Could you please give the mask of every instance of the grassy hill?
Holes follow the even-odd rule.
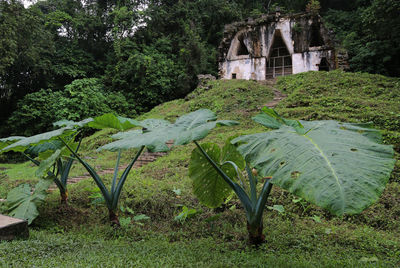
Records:
[[[221,208],[214,210],[201,206],[192,193],[190,180],[187,175],[188,160],[194,145],[175,147],[169,154],[150,164],[131,172],[122,194],[120,216],[125,223],[121,229],[115,230],[108,225],[106,208],[93,202],[97,195],[95,184],[88,179],[70,187],[70,207],[59,209],[57,193],[51,193],[46,204],[41,207],[41,214],[32,227],[30,240],[0,243],[0,266],[7,266],[105,266],[129,266],[150,267],[159,266],[182,267],[254,267],[261,266],[288,267],[305,267],[316,266],[329,267],[356,266],[391,267],[400,265],[400,161],[397,161],[396,168],[381,199],[360,215],[338,218],[276,187],[272,191],[267,205],[284,205],[285,213],[269,210],[264,214],[264,231],[267,243],[259,249],[251,249],[246,246],[247,233],[244,214],[237,200],[233,198]],[[276,85],[264,85],[256,82],[236,80],[224,81],[211,81],[207,86],[197,89],[184,99],[172,101],[158,106],[140,118],[162,118],[173,120],[180,115],[201,108],[208,108],[216,112],[220,119],[232,119],[240,121],[240,126],[216,128],[203,142],[212,140],[222,143],[229,136],[263,131],[262,127],[251,121],[251,117],[258,113],[259,109],[273,98],[273,87],[289,95],[278,105],[276,110],[286,117],[311,120],[318,119],[333,119],[355,122],[373,121],[384,132],[385,142],[394,144],[399,160],[400,144],[400,80],[369,74],[357,74],[335,71],[331,72],[312,72],[281,78]],[[96,168],[103,169],[113,166],[116,155],[109,152],[95,152],[95,148],[109,141],[109,131],[101,131],[84,140],[82,153]],[[25,163],[14,165],[1,165],[6,170],[0,170],[0,198],[5,198],[6,192],[15,185],[24,181],[35,181],[31,166]],[[182,211],[183,205],[197,212],[181,224],[173,219]],[[141,214],[149,216],[150,220],[128,224],[129,218]],[[75,165],[72,175],[80,175],[86,172],[79,165]],[[125,163],[133,155],[134,150],[124,154]],[[128,212],[126,208],[130,208],[134,213]]]

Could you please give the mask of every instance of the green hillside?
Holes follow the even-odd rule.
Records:
[[[221,143],[229,136],[260,132],[264,128],[250,120],[258,111],[274,98],[273,88],[288,95],[275,109],[285,117],[310,120],[319,119],[334,119],[353,122],[372,122],[384,132],[385,143],[394,144],[397,160],[396,167],[383,195],[378,202],[359,215],[338,218],[319,208],[308,203],[277,187],[273,188],[267,206],[283,205],[285,212],[268,209],[264,215],[264,230],[267,242],[258,249],[246,247],[247,233],[244,214],[236,198],[229,199],[220,209],[209,209],[199,204],[192,192],[190,179],[187,174],[188,160],[195,145],[175,147],[168,154],[141,168],[131,171],[121,198],[121,229],[114,229],[108,225],[105,207],[94,202],[97,196],[95,184],[89,179],[70,186],[70,205],[66,208],[59,208],[57,192],[52,193],[41,209],[41,214],[32,226],[30,239],[26,241],[0,242],[0,266],[36,266],[79,267],[93,266],[176,267],[257,267],[262,266],[285,267],[394,267],[400,264],[400,80],[377,75],[335,71],[331,72],[310,72],[282,78],[272,85],[240,80],[212,81],[206,86],[198,88],[184,99],[175,100],[158,106],[140,118],[163,118],[171,121],[182,114],[202,108],[214,110],[220,119],[232,119],[241,122],[238,126],[215,129],[203,142],[212,140]],[[117,156],[111,152],[95,152],[96,147],[109,141],[109,131],[103,130],[84,140],[82,153],[91,165],[101,169],[112,167]],[[5,198],[8,190],[24,181],[34,182],[32,165],[26,163],[1,165],[0,174],[0,198]],[[183,222],[174,221],[184,206],[197,212]],[[151,219],[128,224],[129,218],[142,213]],[[72,172],[73,176],[85,174],[84,169],[76,164]],[[135,152],[130,151],[124,154],[124,165]]]

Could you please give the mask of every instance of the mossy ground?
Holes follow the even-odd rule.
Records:
[[[231,200],[220,209],[213,210],[201,206],[192,193],[190,180],[187,174],[188,160],[194,145],[175,147],[169,154],[146,166],[132,171],[125,186],[120,202],[123,208],[130,208],[134,213],[120,211],[120,217],[124,223],[121,229],[115,230],[108,225],[106,207],[95,205],[91,197],[97,188],[91,179],[70,186],[70,204],[68,208],[60,208],[56,191],[48,196],[48,201],[40,208],[41,214],[32,227],[29,241],[0,242],[0,266],[84,267],[88,266],[185,267],[257,267],[262,266],[285,267],[395,267],[400,265],[400,181],[399,162],[381,199],[360,215],[338,218],[306,202],[292,202],[297,197],[275,187],[268,202],[269,206],[276,204],[283,205],[286,211],[282,214],[268,209],[264,216],[264,230],[267,242],[258,249],[248,247],[244,213],[236,199]],[[276,109],[285,116],[301,119],[338,119],[344,121],[374,121],[385,133],[385,141],[393,144],[399,153],[400,121],[400,80],[366,74],[353,74],[336,71],[331,73],[313,72],[282,78],[275,87],[289,95]],[[273,96],[271,87],[254,82],[237,80],[225,81],[210,81],[210,90],[197,89],[184,100],[177,100],[158,106],[140,118],[165,118],[172,121],[179,115],[201,108],[208,108],[215,111],[221,119],[235,119],[242,123],[238,126],[215,129],[205,140],[222,143],[229,136],[263,131],[261,127],[250,120]],[[91,164],[99,168],[113,167],[117,155],[107,152],[94,152],[98,146],[108,141],[109,132],[103,131],[85,139],[81,152]],[[18,183],[25,181],[35,182],[33,167],[25,163],[5,166],[6,170],[0,170],[0,198],[4,198],[7,191]],[[173,219],[181,212],[183,206],[195,209],[198,213],[181,223]],[[146,214],[151,219],[143,221],[128,221],[135,215]],[[71,173],[78,175],[85,172],[78,164]],[[129,151],[124,154],[125,163],[135,152]]]

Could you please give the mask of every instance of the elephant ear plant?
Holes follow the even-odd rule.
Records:
[[[223,181],[236,193],[246,212],[247,223],[250,243],[259,245],[264,239],[262,232],[262,214],[269,194],[273,185],[279,186],[298,196],[339,216],[346,214],[350,215],[359,213],[377,200],[383,191],[393,169],[395,160],[392,146],[381,144],[382,139],[379,131],[370,128],[369,124],[360,124],[342,123],[334,121],[304,121],[288,120],[281,117],[272,109],[264,108],[261,114],[255,116],[253,120],[265,126],[274,130],[266,132],[238,137],[231,141],[247,162],[256,169],[258,173],[265,181],[258,197],[256,191],[257,179],[246,165],[249,189],[247,193],[244,184],[239,184],[235,177],[222,169],[226,165],[236,166],[240,178],[240,166],[221,160],[221,156],[215,153],[215,149],[210,150],[210,145],[200,146],[193,152],[190,167],[190,174],[194,181],[194,185],[219,184]],[[212,185],[200,190],[201,195],[197,194],[200,200],[210,198],[214,195],[220,195],[218,203],[211,203],[215,207],[229,192],[218,193],[211,191]],[[219,176],[213,175],[213,181],[210,177],[211,169],[215,170]],[[197,176],[201,171],[205,176]],[[207,173],[201,169],[209,170]]]
[[[72,148],[70,150],[89,173],[93,177],[103,196],[109,212],[109,217],[112,224],[119,226],[119,221],[116,213],[121,192],[124,184],[132,167],[143,151],[145,147],[151,152],[164,152],[169,150],[167,142],[174,139],[174,145],[185,144],[195,140],[199,140],[205,137],[211,129],[218,125],[233,125],[238,123],[231,121],[216,121],[216,117],[214,113],[208,110],[203,109],[185,115],[180,117],[173,123],[164,120],[156,119],[148,119],[140,121],[108,114],[95,118],[93,122],[89,123],[90,127],[101,129],[102,128],[115,128],[123,131],[136,126],[141,128],[118,133],[112,136],[116,141],[112,142],[101,147],[97,150],[108,150],[118,152],[117,160],[112,181],[111,189],[108,190],[100,177],[91,166],[75,153]],[[139,149],[137,153],[123,173],[117,182],[118,168],[122,150],[125,150],[135,148]]]
[[[7,200],[10,215],[19,218],[28,220],[29,225],[38,215],[37,206],[44,201],[47,195],[47,190],[53,181],[59,189],[62,204],[67,204],[68,193],[67,188],[67,179],[74,160],[66,149],[63,143],[58,140],[62,136],[76,152],[79,148],[79,143],[74,140],[81,127],[92,119],[88,119],[83,121],[75,123],[75,122],[56,130],[43,133],[29,137],[11,137],[0,139],[0,153],[11,151],[22,153],[24,155],[38,167],[35,173],[41,180],[35,185],[33,192],[29,184],[23,184],[13,189],[8,193]]]

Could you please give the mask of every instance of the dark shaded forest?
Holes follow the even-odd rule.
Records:
[[[62,119],[76,120],[109,112],[113,112],[131,117],[138,115],[165,101],[185,96],[196,87],[198,74],[205,73],[217,75],[217,49],[223,33],[224,25],[236,21],[274,11],[278,6],[283,13],[303,12],[310,7],[319,11],[327,26],[335,32],[339,46],[348,51],[351,71],[359,71],[400,77],[400,2],[396,0],[320,0],[273,0],[269,1],[211,0],[185,1],[153,0],[134,1],[130,0],[47,0],[38,2],[26,8],[18,0],[1,0],[0,5],[0,136],[13,135],[30,135],[50,129],[53,122]]]

